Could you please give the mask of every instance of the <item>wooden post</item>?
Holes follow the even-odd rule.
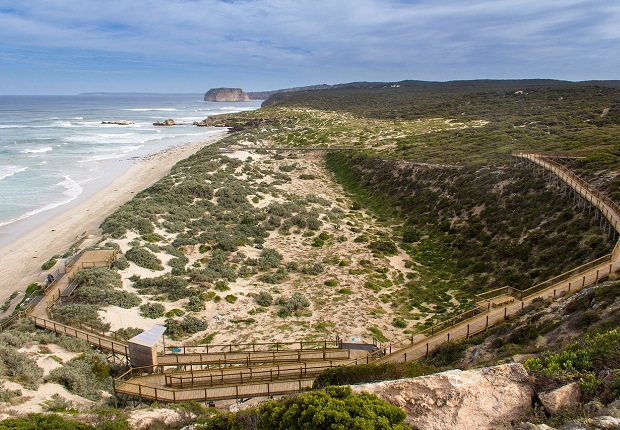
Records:
[[[586,276],[583,276],[582,288],[584,285],[585,287],[585,284]]]
[[[466,339],[470,338],[469,337],[470,329],[470,324],[467,324],[467,330]]]
[[[429,353],[429,345],[427,341],[426,346],[426,357],[428,357]]]
[[[506,320],[507,316],[507,307],[505,307],[504,317]]]

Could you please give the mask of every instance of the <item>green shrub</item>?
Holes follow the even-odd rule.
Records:
[[[122,287],[122,277],[116,272],[106,267],[90,267],[77,272],[74,278],[79,287],[92,287],[105,289]]]
[[[185,305],[185,309],[190,312],[199,312],[205,309],[205,305],[203,299],[198,296],[189,296],[189,301],[187,305]]]
[[[403,378],[403,372],[396,364],[390,363],[384,363],[382,364],[364,364],[352,366],[339,366],[328,369],[319,374],[313,383],[313,389],[318,389],[325,388],[329,386],[350,385]]]
[[[100,307],[90,304],[83,304],[78,303],[74,304],[71,304],[53,307],[54,318],[61,322],[71,325],[78,323],[84,323],[103,331],[109,330],[110,324],[101,322],[98,312]]]
[[[279,266],[281,262],[283,257],[277,250],[273,249],[266,248],[262,250],[258,259],[258,267],[264,270],[272,268],[275,268]]]
[[[182,298],[188,297],[190,293],[187,288],[189,282],[185,277],[165,275],[160,277],[136,279],[133,285],[141,294],[150,295],[157,295],[161,294],[167,296],[169,301],[176,301]]]
[[[200,331],[206,330],[208,326],[208,323],[202,319],[197,318],[190,315],[186,315],[182,320],[182,324],[183,330],[187,333],[192,333],[190,334],[196,333]]]
[[[140,304],[141,300],[136,294],[115,289],[122,287],[122,281],[120,275],[114,270],[103,267],[92,267],[81,271],[76,274],[75,279],[78,285],[76,292],[77,298],[83,303],[95,305],[110,305],[117,306],[128,309],[136,306]]]
[[[179,309],[173,309],[165,313],[166,318],[171,318],[177,316],[182,316],[186,313],[183,310]]]
[[[133,247],[126,252],[125,257],[130,261],[141,267],[156,271],[160,270],[164,270],[162,263],[156,256],[146,249],[141,247]]]
[[[87,353],[79,356],[65,363],[62,367],[52,370],[45,379],[48,382],[55,382],[64,386],[70,391],[76,394],[91,400],[98,400],[101,396],[101,391],[110,390],[110,370],[109,365],[105,356],[99,353]]]
[[[58,260],[58,256],[54,256],[44,263],[42,264],[41,269],[45,271],[50,269],[55,266]]]
[[[234,295],[228,295],[224,297],[226,301],[227,302],[232,304],[236,302],[238,298]]]
[[[140,309],[140,314],[144,317],[152,319],[155,319],[163,316],[165,311],[165,307],[163,304],[159,303],[148,302],[141,305],[139,309]]]
[[[542,374],[548,377],[578,380],[583,390],[592,394],[602,382],[596,376],[604,369],[608,368],[609,363],[618,363],[620,359],[620,332],[615,329],[607,332],[597,334],[593,336],[588,336],[581,342],[576,342],[566,347],[560,353],[549,353],[542,356],[525,360],[524,365],[528,370]]]
[[[256,303],[260,306],[266,307],[271,306],[272,302],[273,304],[273,299],[271,295],[268,292],[262,291],[255,296],[255,299]]]
[[[16,298],[19,293],[16,291],[15,290],[3,303],[1,307],[0,305],[0,311],[4,312],[7,311],[10,306],[13,299]]]
[[[398,255],[398,249],[393,241],[385,240],[383,241],[374,241],[369,244],[369,248],[374,252],[379,254],[390,255]]]
[[[139,328],[133,327],[125,327],[116,331],[115,333],[118,338],[127,340],[132,338],[137,335],[143,332],[144,330]]]
[[[267,430],[285,429],[289,430],[316,429],[395,429],[404,430],[408,428],[403,422],[406,416],[405,412],[395,406],[380,399],[375,395],[366,393],[354,394],[350,387],[328,387],[322,390],[305,393],[298,396],[286,397],[277,402],[270,402],[262,404],[259,408],[259,417],[256,428]]]
[[[298,293],[294,293],[291,297],[287,299],[281,296],[276,303],[280,305],[278,312],[278,316],[283,317],[291,316],[293,314],[300,316],[304,310],[310,306],[310,302],[302,294]]]
[[[386,342],[389,340],[388,339],[382,332],[378,327],[372,326],[367,328],[369,329],[368,330],[378,341],[382,342]]]
[[[4,384],[0,384],[0,402],[10,402],[13,398],[22,396],[22,391],[20,390],[16,390],[6,389],[4,388]],[[1,421],[0,423],[0,427],[2,425]]]
[[[407,327],[407,322],[401,318],[394,318],[392,323],[395,327],[399,328],[403,328],[403,329]]]
[[[329,287],[336,287],[338,285],[338,281],[335,279],[329,279],[324,282],[324,286],[325,285]]]
[[[420,241],[422,236],[420,232],[414,227],[409,226],[404,228],[403,235],[403,242],[406,243],[414,243]]]
[[[282,269],[279,269],[275,272],[271,273],[267,273],[260,276],[259,279],[262,282],[270,284],[279,284],[283,282],[286,278],[287,274],[287,272],[281,268]]]
[[[89,430],[95,428],[91,426],[56,414],[40,414],[29,414],[25,416],[17,418],[8,418],[0,422],[0,430],[18,429],[21,430]]]
[[[16,380],[29,388],[36,389],[43,374],[43,369],[40,368],[35,361],[31,359],[25,354],[18,352],[14,347],[3,344],[0,344],[0,373]]]
[[[118,256],[112,264],[111,266],[113,269],[120,270],[124,270],[128,268],[129,268],[129,263],[123,254],[122,256]]]

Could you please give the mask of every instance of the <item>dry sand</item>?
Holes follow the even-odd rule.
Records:
[[[65,253],[72,245],[84,238],[83,246],[95,244],[99,239],[101,233],[99,226],[103,220],[121,205],[129,200],[138,192],[146,188],[165,176],[176,163],[190,156],[206,145],[220,139],[221,135],[209,141],[178,146],[146,157],[137,161],[126,171],[108,185],[87,198],[83,202],[48,220],[11,243],[0,248],[0,260],[2,264],[2,275],[0,283],[0,304],[14,291],[23,291],[30,283],[43,281],[45,274],[41,269],[41,265],[54,255]]]

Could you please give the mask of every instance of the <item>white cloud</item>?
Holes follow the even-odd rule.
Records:
[[[322,81],[339,82],[358,80],[390,80],[402,77],[429,79],[453,79],[475,77],[526,77],[549,73],[549,77],[609,78],[618,70],[619,60],[607,54],[620,46],[620,6],[610,0],[484,0],[355,0],[245,0],[233,1],[203,0],[150,0],[123,2],[108,0],[49,0],[45,2],[25,2],[21,0],[3,0],[0,10],[0,50],[25,50],[50,51],[45,61],[49,65],[69,63],[75,52],[87,53],[106,62],[107,68],[131,66],[132,58],[138,59],[143,67],[186,68],[217,73],[228,68],[246,68],[259,74],[281,73],[288,79],[313,77]],[[520,76],[507,76],[511,70],[519,71]],[[54,60],[53,55],[66,56]],[[16,68],[20,59],[14,57]]]

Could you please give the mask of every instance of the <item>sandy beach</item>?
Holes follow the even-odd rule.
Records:
[[[0,260],[2,264],[2,277],[0,283],[0,302],[3,302],[13,291],[24,291],[30,283],[43,281],[45,274],[41,269],[41,265],[54,255],[65,253],[73,244],[83,239],[82,247],[91,245],[97,242],[101,236],[99,226],[103,220],[121,205],[129,200],[137,193],[164,177],[177,162],[190,156],[206,145],[220,139],[222,134],[210,140],[178,146],[137,160],[107,186],[80,199],[77,204],[68,205],[59,213],[55,213],[46,220],[32,229],[28,230],[17,239],[0,248]]]

